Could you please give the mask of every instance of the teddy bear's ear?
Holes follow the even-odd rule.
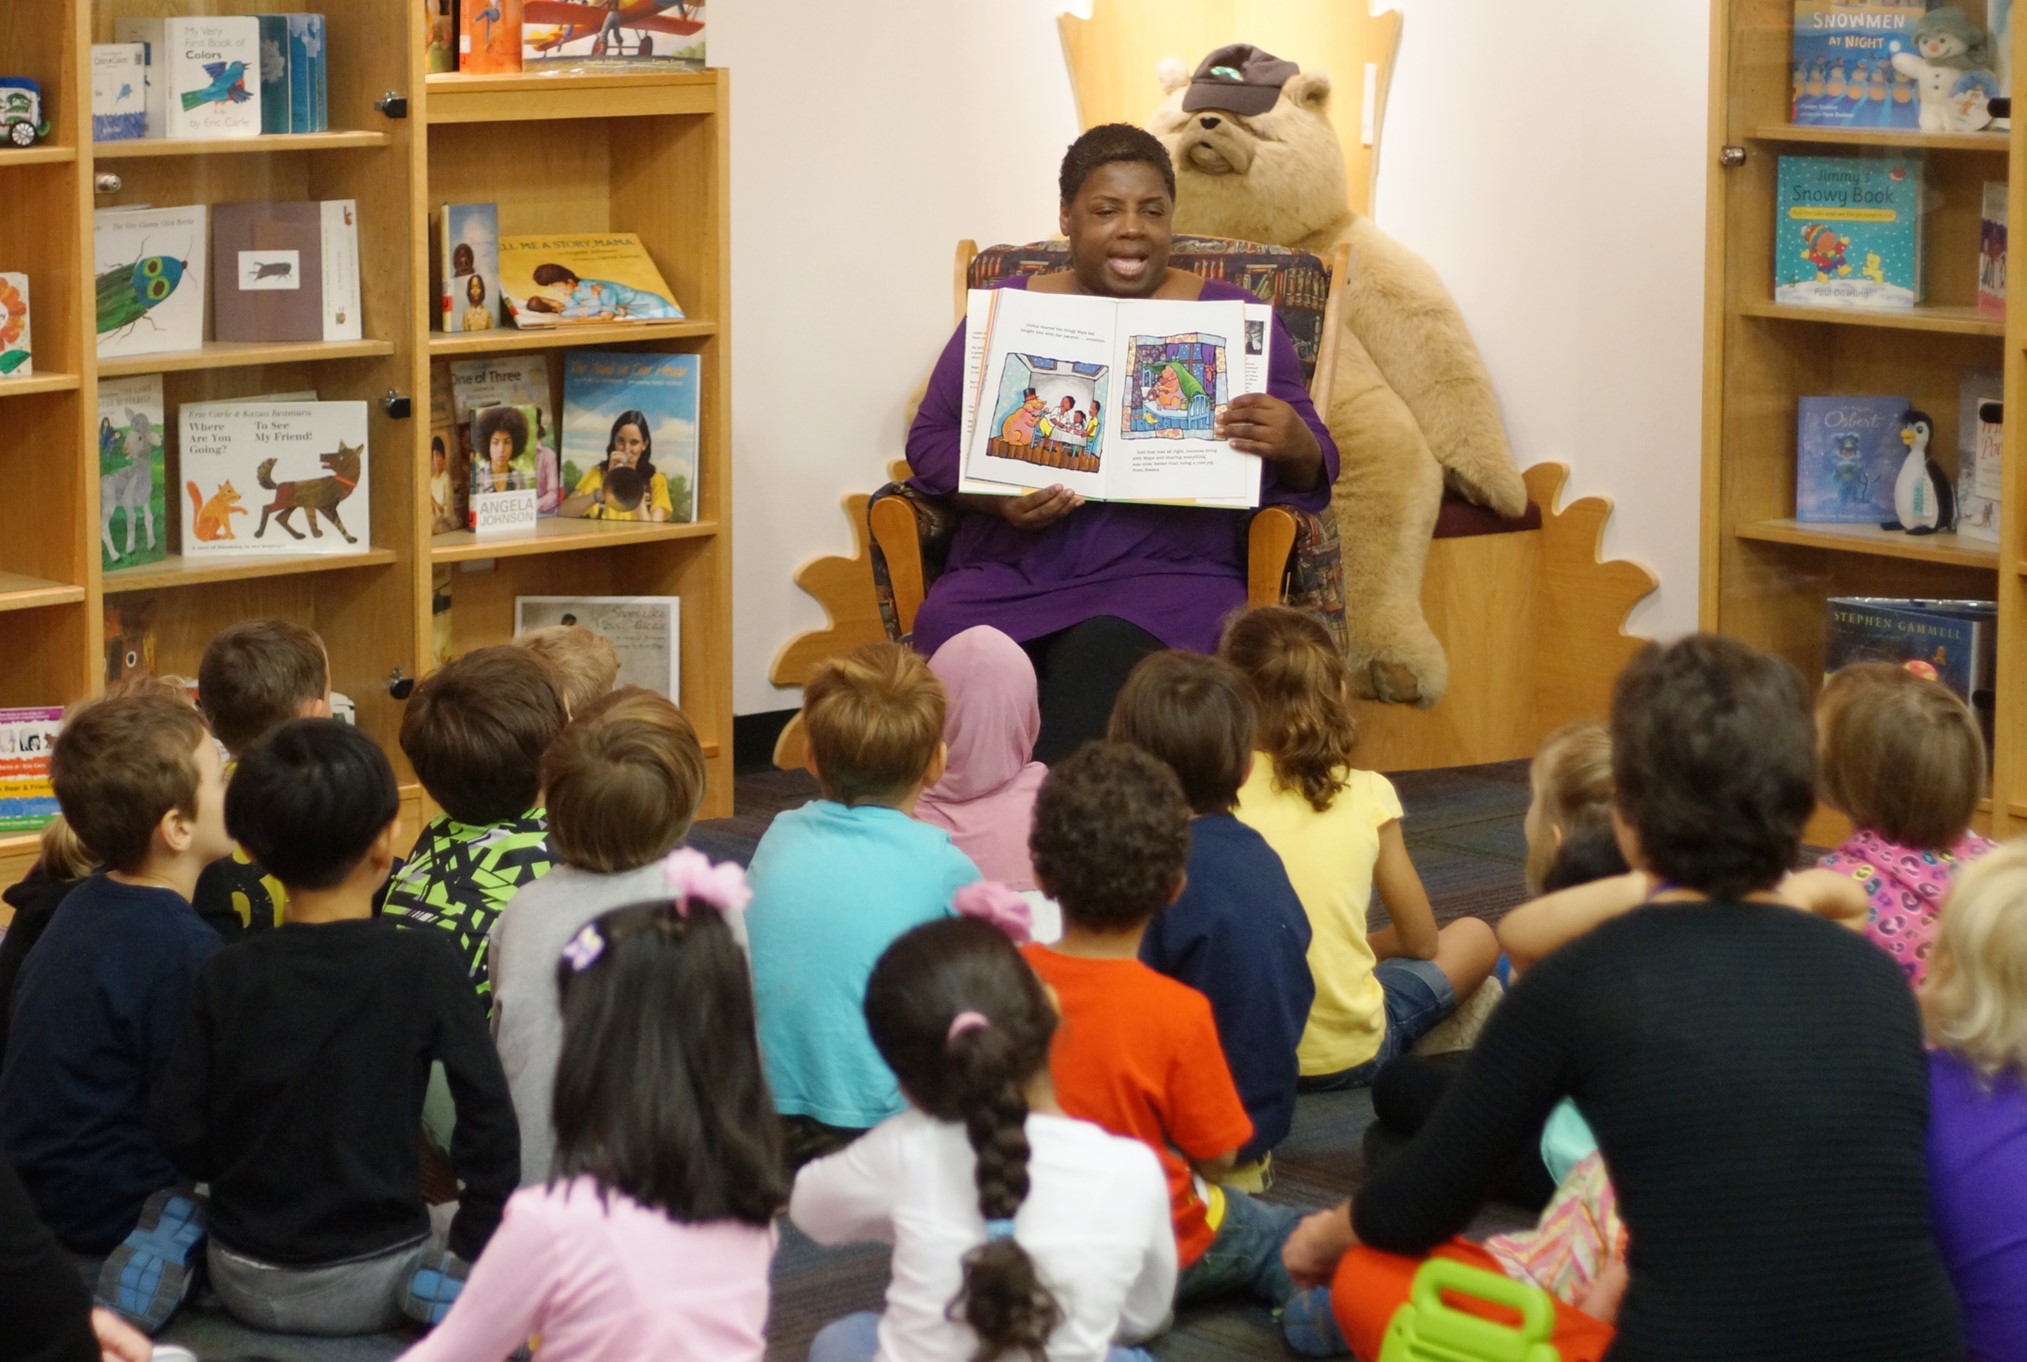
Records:
[[[1284,97],[1313,112],[1322,113],[1327,110],[1332,86],[1331,78],[1327,72],[1322,70],[1311,70],[1299,73],[1287,81],[1284,87]]]
[[[1165,94],[1171,94],[1189,84],[1189,69],[1180,58],[1170,57],[1158,62],[1156,69],[1156,76]]]

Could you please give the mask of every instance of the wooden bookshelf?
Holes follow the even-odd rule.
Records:
[[[1946,534],[1912,537],[1867,526],[1801,524],[1794,520],[1797,398],[1806,395],[1901,394],[1936,420],[1931,449],[1948,475],[1955,475],[1960,380],[1970,370],[2003,371],[2008,412],[2027,412],[2027,311],[1995,319],[1975,307],[1981,184],[2005,179],[2027,136],[2027,118],[2010,134],[1797,128],[1788,123],[1792,0],[1721,0],[1713,6],[1705,331],[1705,385],[1701,544],[1701,625],[1787,656],[1809,676],[1823,672],[1827,597],[1854,595],[1995,598],[1999,606],[1993,793],[1977,817],[1998,836],[2027,829],[2027,696],[2019,685],[2027,655],[2027,485],[2020,475],[2024,422],[2007,420],[2001,542],[1992,544]],[[1929,186],[1924,305],[1897,312],[1783,306],[1772,302],[1776,166],[1780,154],[1914,157]],[[1810,829],[1818,842],[1841,837],[1840,820],[1824,815]],[[2027,297],[2027,274],[2009,265],[2008,296]],[[2027,214],[2021,184],[2011,182],[2009,217]],[[1983,22],[1982,0],[1963,5],[1974,22]],[[2027,32],[2015,56],[2027,58]]]
[[[0,501],[0,607],[25,645],[0,654],[0,706],[64,704],[104,686],[107,606],[153,602],[157,671],[193,674],[206,641],[227,622],[268,613],[314,626],[329,644],[335,687],[354,698],[360,723],[383,743],[413,797],[412,773],[395,742],[402,713],[389,679],[427,673],[434,657],[433,583],[450,578],[452,652],[508,640],[515,594],[674,594],[683,597],[682,699],[708,754],[707,817],[731,812],[729,314],[726,73],[491,77],[426,76],[414,0],[261,0],[24,0],[0,5],[0,70],[40,80],[54,127],[34,149],[0,148],[0,268],[29,274],[37,374],[0,382],[15,495]],[[697,524],[643,525],[544,520],[529,537],[432,536],[428,513],[429,404],[433,363],[576,347],[678,351],[703,357]],[[175,411],[185,403],[297,390],[369,404],[371,543],[350,554],[185,558],[107,571],[100,564],[96,426],[100,380],[162,373],[170,446],[166,533],[174,550],[189,503],[180,505]],[[199,351],[97,360],[93,332],[92,211],[102,207],[335,198],[358,200],[364,340],[266,345],[205,344]],[[255,13],[322,11],[328,18],[330,132],[242,140],[90,142],[89,50],[122,16]],[[506,232],[631,231],[641,235],[692,321],[447,337],[435,331],[431,215],[443,202],[497,201]],[[33,852],[33,839],[0,839],[0,875]],[[407,96],[406,117],[390,118],[379,106],[387,93]],[[551,358],[553,410],[561,417],[561,356]]]

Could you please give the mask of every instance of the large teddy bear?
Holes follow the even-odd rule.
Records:
[[[1446,480],[1466,497],[1507,517],[1522,515],[1528,495],[1506,439],[1488,373],[1449,294],[1431,266],[1349,208],[1342,151],[1327,116],[1331,79],[1319,70],[1287,77],[1277,101],[1263,113],[1244,115],[1217,108],[1182,108],[1191,77],[1179,62],[1164,62],[1158,72],[1169,97],[1148,123],[1173,157],[1178,179],[1175,230],[1289,246],[1328,258],[1338,241],[1350,241],[1351,252],[1330,408],[1323,415],[1339,447],[1343,466],[1332,497],[1345,559],[1349,659],[1362,688],[1378,699],[1429,706],[1440,700],[1447,683],[1447,660],[1420,607],[1422,575]]]

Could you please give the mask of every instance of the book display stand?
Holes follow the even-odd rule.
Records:
[[[2020,477],[2023,419],[2027,419],[2027,319],[1980,312],[1978,298],[1983,185],[2006,181],[2009,205],[2021,205],[2021,183],[2008,170],[2027,130],[1938,133],[1887,127],[1812,127],[1791,123],[1793,0],[1722,0],[1713,7],[1707,235],[1700,600],[1702,626],[1783,655],[1813,681],[1825,670],[1828,598],[1851,596],[1996,600],[1998,613],[1992,791],[1975,824],[1997,838],[2027,827],[2027,691],[2020,685],[2027,641],[2027,486]],[[1997,544],[1948,532],[1915,537],[1869,524],[1815,524],[1796,521],[1798,402],[1804,396],[1897,394],[1936,420],[1931,450],[1949,478],[1957,473],[1959,397],[1965,374],[2001,370],[2005,397],[2004,470]],[[1913,161],[1925,182],[1923,297],[1911,308],[1874,311],[1776,302],[1776,264],[1804,250],[1805,221],[1790,222],[1777,205],[1779,162],[1784,155]],[[1822,810],[1808,833],[1813,843],[1833,846],[1847,834],[1844,821]],[[2008,269],[2010,296],[2027,298],[2027,281]],[[1984,0],[1963,0],[1971,21],[1984,22]],[[2014,70],[2027,46],[2014,44]]]
[[[727,75],[724,71],[475,76],[425,73],[425,13],[416,0],[25,0],[0,6],[0,73],[39,81],[51,134],[28,148],[0,144],[0,268],[31,280],[33,377],[0,379],[9,496],[0,497],[0,623],[13,639],[0,653],[0,706],[62,705],[103,688],[108,675],[144,667],[192,677],[209,637],[236,619],[279,614],[316,628],[329,648],[333,681],[396,765],[408,820],[430,813],[396,742],[408,680],[430,671],[441,641],[452,655],[511,638],[516,595],[680,596],[683,706],[704,745],[709,777],[703,816],[731,813],[729,317],[727,207]],[[431,533],[428,486],[432,363],[553,350],[551,411],[561,411],[562,350],[585,347],[696,353],[702,365],[696,520],[688,524],[544,519],[531,534]],[[92,212],[106,207],[336,199],[357,201],[363,339],[268,344],[207,342],[196,351],[97,359]],[[371,544],[356,554],[185,557],[175,552],[192,508],[178,468],[175,414],[182,404],[314,390],[322,400],[368,403]],[[110,42],[120,17],[248,14],[315,11],[327,14],[329,131],[227,140],[91,141],[91,43]],[[496,202],[503,233],[637,232],[687,313],[683,321],[444,334],[435,327],[430,214],[444,203]],[[104,379],[161,373],[168,413],[167,560],[130,568],[102,569],[98,387]],[[16,879],[35,855],[33,835],[0,839],[0,883]],[[268,492],[239,488],[255,520]],[[448,584],[448,638],[439,610]]]

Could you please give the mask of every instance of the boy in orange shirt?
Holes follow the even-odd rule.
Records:
[[[1141,964],[1138,952],[1148,921],[1181,893],[1189,849],[1191,813],[1174,774],[1162,763],[1128,744],[1090,743],[1051,771],[1037,799],[1031,841],[1038,886],[1061,905],[1065,930],[1055,946],[1025,946],[1027,961],[1055,993],[1063,1017],[1050,1067],[1063,1112],[1148,1144],[1162,1163],[1170,1187],[1180,1269],[1177,1300],[1185,1303],[1243,1290],[1277,1307],[1295,1290],[1281,1262],[1281,1247],[1302,1212],[1261,1202],[1214,1180],[1229,1170],[1253,1130],[1227,1068],[1210,1005],[1200,993]]]

